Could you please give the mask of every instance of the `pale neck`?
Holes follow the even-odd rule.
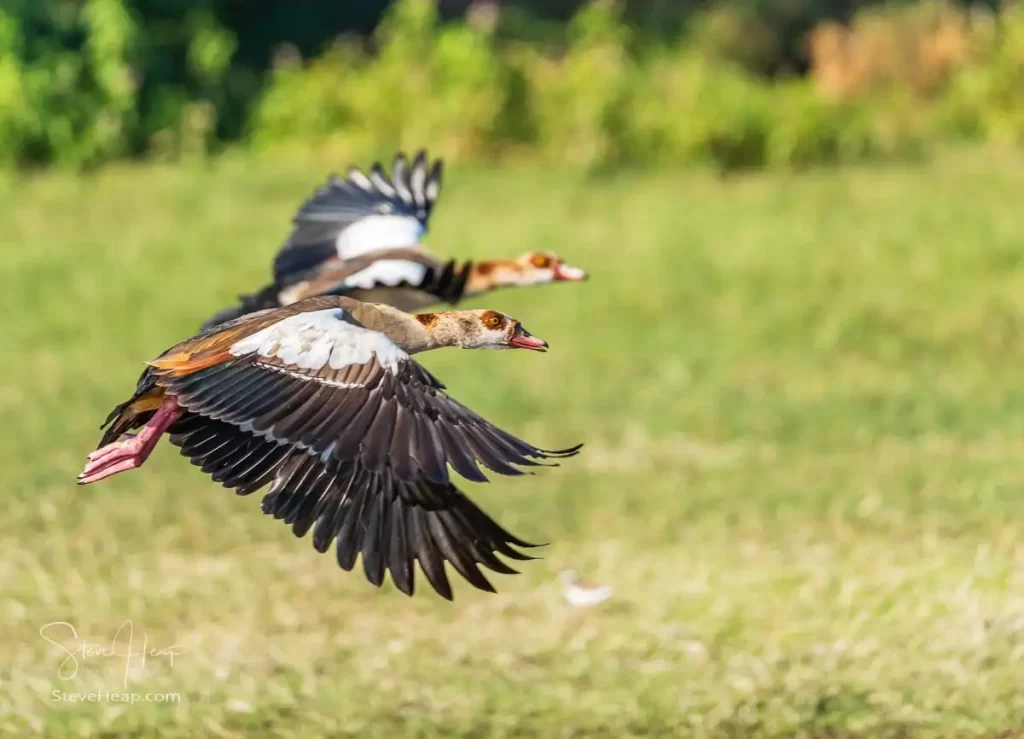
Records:
[[[353,300],[354,305],[349,308],[356,320],[369,329],[379,331],[386,335],[408,354],[412,354],[452,345],[452,343],[444,341],[430,330],[413,315],[383,304],[359,303]]]
[[[511,268],[510,262],[498,260],[490,260],[478,262],[472,265],[463,295],[468,297],[488,292],[497,289],[516,285],[517,273]]]

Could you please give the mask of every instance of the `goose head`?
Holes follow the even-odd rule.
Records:
[[[531,251],[517,258],[514,263],[518,269],[520,277],[518,284],[525,285],[541,284],[553,282],[559,282],[582,281],[587,279],[587,273],[582,269],[566,264],[559,256],[552,252],[542,251]]]
[[[530,251],[515,259],[483,261],[475,264],[468,289],[469,293],[478,293],[501,287],[522,287],[560,282],[579,281],[587,279],[587,274],[584,270],[567,264],[555,253],[543,251]]]
[[[536,351],[547,351],[548,343],[530,334],[517,319],[494,310],[461,310],[436,313],[421,313],[414,317],[429,333],[437,346],[454,346],[466,349],[526,349]]]

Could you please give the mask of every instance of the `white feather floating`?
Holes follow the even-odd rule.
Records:
[[[590,607],[609,599],[613,593],[611,586],[588,586],[580,583],[575,570],[562,570],[560,574],[564,599],[573,607]]]

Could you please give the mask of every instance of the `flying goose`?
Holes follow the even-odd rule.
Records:
[[[350,571],[361,552],[366,578],[379,587],[387,569],[398,589],[411,596],[414,588],[413,560],[417,560],[431,586],[444,598],[453,598],[444,560],[479,590],[495,590],[477,568],[480,564],[500,573],[515,573],[496,553],[517,560],[534,559],[515,549],[535,546],[510,534],[461,493],[450,476],[448,466],[468,481],[487,482],[477,463],[501,475],[524,475],[520,467],[552,466],[542,461],[577,455],[580,446],[556,451],[542,450],[494,426],[446,394],[445,387],[410,355],[442,347],[546,350],[547,343],[529,334],[517,320],[488,309],[410,315],[394,308],[336,296],[319,296],[284,307],[246,315],[179,343],[149,363],[132,396],[109,413],[98,449],[91,454],[77,482],[86,485],[141,466],[166,431],[172,444],[217,482],[243,496],[269,485],[262,511],[288,523],[299,538],[311,530],[314,547],[324,553],[335,539],[339,566]]]
[[[440,303],[456,304],[460,299],[503,287],[524,286],[586,279],[586,272],[566,264],[552,252],[531,251],[515,259],[499,259],[476,262],[443,261],[420,244],[440,190],[443,165],[438,159],[428,169],[426,153],[420,150],[410,166],[403,152],[395,156],[390,178],[378,162],[367,173],[352,166],[344,179],[333,174],[301,207],[293,219],[293,230],[275,258],[273,283],[252,294],[241,296],[239,304],[224,310],[204,324],[204,329],[253,311],[283,306],[320,294],[344,295],[368,302],[384,303],[408,312]]]

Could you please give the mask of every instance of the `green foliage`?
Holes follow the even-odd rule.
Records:
[[[0,8],[0,164],[12,163],[28,135],[31,125],[26,92],[23,79],[23,69],[20,59],[20,27],[15,17]]]
[[[636,75],[629,104],[630,114],[626,134],[631,159],[642,161],[703,162],[727,169],[761,166],[766,163],[772,115],[770,94],[766,86],[755,82],[740,70],[726,63],[716,64],[701,55],[683,50],[663,55]]]
[[[86,36],[85,48],[96,96],[96,114],[86,125],[84,147],[73,157],[78,162],[86,162],[96,158],[115,156],[123,153],[129,128],[135,116],[136,87],[130,66],[132,59],[132,45],[137,36],[135,24],[121,0],[88,0],[81,9],[81,20]]]
[[[220,25],[210,13],[196,10],[187,16],[186,23],[191,37],[186,48],[186,58],[195,93],[190,99],[180,96],[167,98],[168,110],[164,112],[167,122],[164,128],[155,132],[152,145],[157,152],[166,156],[203,156],[214,144],[219,112],[229,105],[222,88],[237,46],[234,35]]]
[[[940,117],[939,122],[947,132],[989,140],[1001,144],[1024,145],[1024,100],[1022,84],[1024,80],[1024,9],[1016,7],[1003,14],[999,20],[998,33],[991,23],[980,22],[976,25],[974,38],[977,55],[971,63],[964,66],[952,79],[949,90],[939,109]]]
[[[278,69],[254,117],[252,136],[259,146],[311,145],[347,156],[427,143],[452,158],[475,159],[485,154],[527,151],[548,161],[591,168],[618,163],[704,163],[724,169],[806,165],[853,161],[882,152],[902,153],[911,134],[896,127],[883,142],[879,131],[856,106],[825,101],[804,82],[769,83],[724,60],[712,60],[688,46],[660,47],[637,55],[634,40],[615,5],[601,1],[588,4],[570,21],[562,46],[497,41],[491,31],[471,24],[438,26],[429,0],[398,1],[377,34],[378,52],[371,57],[350,44],[338,47],[305,69],[290,64]]]
[[[884,122],[875,119],[871,108],[860,103],[827,101],[804,84],[794,82],[780,86],[778,92],[786,101],[785,109],[777,111],[775,123],[768,145],[768,163],[791,168],[797,168],[824,162],[850,162],[879,157],[897,157],[910,156],[916,152],[920,143],[909,126],[900,124],[893,129],[884,127]]]
[[[172,149],[175,154],[206,148],[213,137],[217,120],[216,107],[223,102],[219,89],[235,49],[234,39],[210,13],[199,11],[188,14],[180,27],[162,27],[181,41],[184,75],[177,78],[178,85],[162,84],[160,70],[177,66],[177,46],[164,44],[159,35],[161,27],[143,27],[139,12],[129,0],[90,0],[76,4],[16,0],[0,13],[0,161],[25,165],[51,163],[79,168],[148,150]]]
[[[29,37],[16,14],[0,11],[0,159],[9,162],[53,161],[59,164],[79,165],[128,153],[129,135],[136,120],[136,87],[131,68],[137,28],[122,0],[88,0],[69,14],[48,36]],[[83,35],[80,53],[60,42],[61,35]]]
[[[429,141],[432,148],[451,157],[473,157],[484,153],[506,98],[504,74],[488,31],[459,25],[439,29],[434,4],[428,0],[406,0],[397,4],[376,33],[380,51],[372,58],[350,43],[341,43],[303,70],[290,61],[277,67],[268,90],[256,110],[252,132],[254,142],[261,147],[282,143],[319,143],[348,154],[388,151],[400,146],[417,146]]]
[[[800,0],[782,5],[761,0],[729,0],[690,15],[691,3],[675,12],[689,21],[685,34],[670,36],[638,24],[635,5],[589,0],[564,25],[533,17],[527,11],[476,6],[462,20],[441,23],[435,0],[398,0],[391,4],[370,40],[344,36],[323,47],[313,43],[324,36],[283,21],[274,2],[242,19],[228,2],[170,0],[156,5],[134,0],[91,0],[78,4],[13,0],[0,14],[0,165],[54,164],[79,167],[142,153],[164,159],[201,156],[238,138],[258,149],[309,148],[341,158],[363,158],[426,145],[452,160],[473,161],[498,157],[531,157],[587,169],[622,164],[708,165],[721,169],[802,167],[916,155],[932,143],[957,138],[1024,144],[1024,107],[1017,89],[1024,69],[1024,12],[1006,11],[996,34],[992,15],[978,14],[970,24],[962,7],[938,1],[877,9],[874,2],[852,2],[841,13],[829,0]],[[849,26],[812,24],[865,6]],[[272,47],[273,40],[293,33],[297,43]],[[808,76],[783,75],[810,64]]]
[[[585,7],[571,22],[569,28],[570,43],[566,54],[558,60],[536,52],[525,54],[524,78],[529,90],[529,104],[537,135],[536,143],[546,159],[591,166],[618,159],[622,153],[620,146],[627,113],[629,86],[633,76],[632,63],[627,50],[628,34],[615,7],[610,4],[595,2]]]
[[[855,102],[829,101],[800,79],[766,83],[746,73],[739,67],[684,50],[666,55],[649,65],[633,89],[635,93],[630,103],[629,155],[635,161],[665,161],[681,164],[698,161],[723,169],[766,167],[790,169],[824,164],[851,163],[880,156],[901,157],[915,153],[918,144],[913,129],[904,120],[887,127],[871,107]]]

